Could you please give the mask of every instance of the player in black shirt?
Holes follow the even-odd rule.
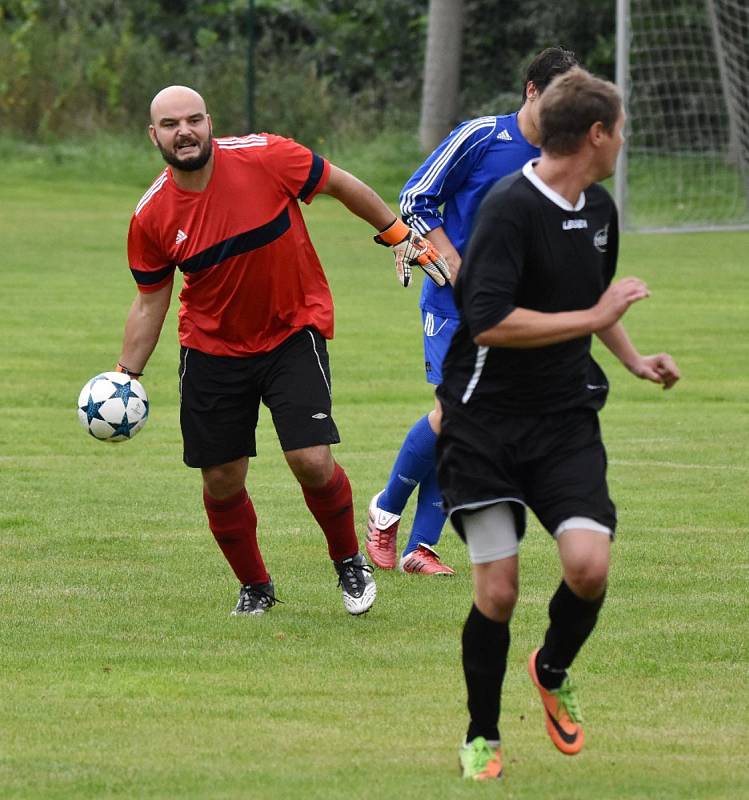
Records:
[[[618,231],[616,207],[605,189],[594,183],[612,174],[622,139],[624,112],[617,88],[577,67],[556,79],[543,95],[540,108],[542,158],[496,184],[483,201],[454,293],[462,319],[447,355],[438,396],[443,408],[443,427],[438,443],[438,475],[450,520],[467,543],[473,568],[475,599],[463,631],[463,663],[468,692],[469,728],[460,755],[464,777],[481,780],[501,776],[499,721],[500,700],[509,644],[509,623],[518,594],[518,543],[525,531],[526,509],[530,507],[558,544],[563,579],[549,606],[550,623],[542,646],[530,654],[528,670],[544,705],[547,731],[558,749],[569,756],[580,751],[584,740],[579,706],[566,672],[595,625],[604,597],[616,514],[606,484],[606,457],[596,412],[604,405],[608,388],[606,376],[590,355],[591,337],[595,333],[633,374],[669,388],[680,378],[678,368],[668,353],[642,356],[632,344],[620,320],[630,305],[649,296],[646,284],[635,277],[612,282],[616,268]]]

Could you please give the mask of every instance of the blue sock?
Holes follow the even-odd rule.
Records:
[[[388,482],[378,501],[378,506],[384,510],[396,514],[402,514],[409,497],[415,488],[430,471],[434,470],[436,458],[435,449],[437,437],[429,424],[428,417],[424,416],[416,422],[406,436],[396,459]]]
[[[443,510],[441,494],[437,481],[436,468],[432,469],[423,479],[420,484],[417,507],[411,534],[402,555],[412,552],[421,543],[434,547],[440,538],[447,516]]]

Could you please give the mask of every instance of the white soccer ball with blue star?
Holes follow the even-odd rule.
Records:
[[[96,439],[113,442],[125,441],[134,437],[138,431],[142,429],[148,419],[149,403],[145,390],[140,382],[126,374],[112,371],[96,375],[83,386],[78,399],[78,416],[81,423],[88,433]]]

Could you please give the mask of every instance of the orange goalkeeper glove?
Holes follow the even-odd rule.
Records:
[[[374,237],[375,242],[392,248],[394,255],[397,275],[402,285],[406,287],[411,283],[412,266],[419,266],[433,282],[439,286],[444,286],[450,278],[449,266],[445,260],[429,241],[410,228],[400,220],[396,218],[391,224]]]

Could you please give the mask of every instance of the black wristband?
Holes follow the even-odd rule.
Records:
[[[133,378],[139,378],[143,376],[144,372],[139,372],[133,371],[128,368],[122,364],[118,362],[116,371],[124,373]]]

